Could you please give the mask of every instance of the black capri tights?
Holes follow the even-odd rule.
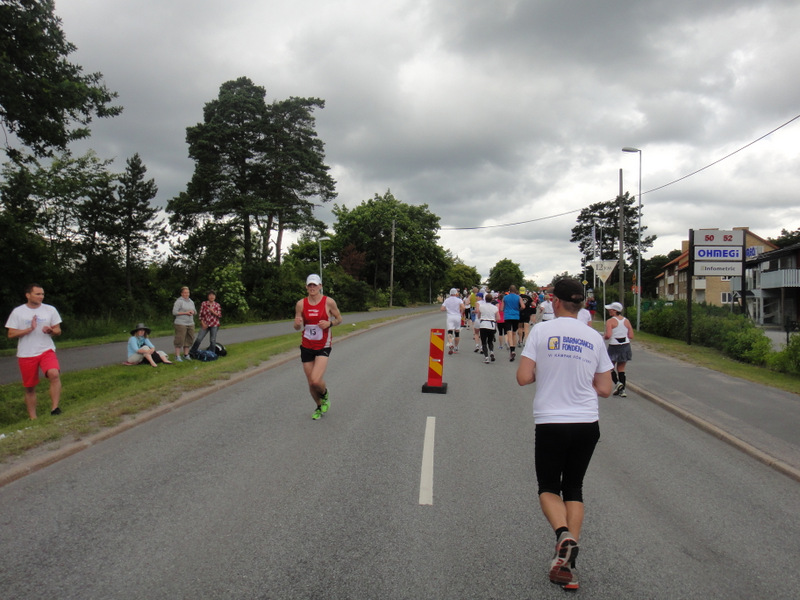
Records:
[[[535,467],[538,485],[538,494],[551,493],[561,496],[564,501],[574,501],[583,502],[583,481],[596,445],[600,437],[599,422],[591,423],[573,423],[539,424],[535,426]]]

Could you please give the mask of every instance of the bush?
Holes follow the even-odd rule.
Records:
[[[694,304],[692,315],[692,343],[717,349],[734,359],[758,365],[769,364],[772,353],[772,346],[769,338],[744,315],[733,313],[727,308],[703,304]],[[685,301],[675,301],[670,307],[661,301],[649,311],[643,314],[641,329],[659,336],[685,340],[687,333],[687,306]],[[798,356],[800,356],[800,343],[798,343]]]
[[[770,340],[761,330],[753,328],[730,331],[725,336],[722,349],[724,353],[734,359],[761,366],[766,365],[772,350],[772,344]]]
[[[767,366],[772,370],[784,373],[795,374],[800,374],[800,334],[793,334],[790,338],[788,343],[782,351],[771,353],[767,359]]]

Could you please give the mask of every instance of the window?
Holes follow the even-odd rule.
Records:
[[[720,280],[723,282],[728,282],[731,280],[731,276],[721,276]]]
[[[721,304],[724,305],[732,304],[733,300],[733,296],[732,292],[722,292],[721,295]]]

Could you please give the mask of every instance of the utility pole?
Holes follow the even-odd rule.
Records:
[[[390,277],[390,291],[389,308],[393,308],[393,276],[394,266],[395,244],[395,226],[396,222],[393,218],[392,226],[391,239],[391,254]]]
[[[620,167],[619,174],[619,254],[619,301],[624,307],[625,303],[624,300],[625,296],[624,291],[624,215],[623,188],[623,169]]]

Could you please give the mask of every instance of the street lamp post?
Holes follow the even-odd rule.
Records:
[[[641,199],[642,189],[641,185],[642,177],[642,153],[641,149],[630,147],[623,147],[622,152],[639,153],[639,173],[638,196],[638,227],[637,252],[638,256],[637,273],[637,306],[636,329],[638,331],[640,327],[641,317],[641,296],[642,292],[641,269],[641,257],[642,253],[641,236],[641,216],[642,206]]]
[[[322,263],[321,242],[324,241],[328,241],[332,238],[325,236],[317,238],[319,251],[319,275],[321,279],[322,277],[322,272],[323,268]]]

